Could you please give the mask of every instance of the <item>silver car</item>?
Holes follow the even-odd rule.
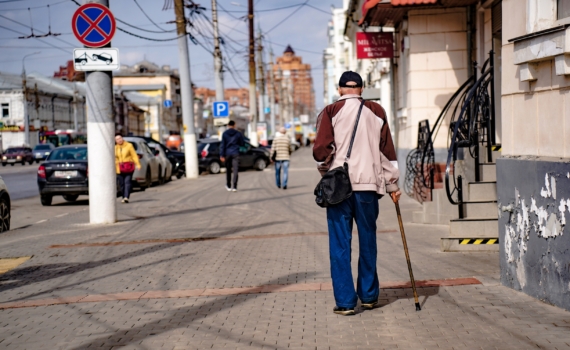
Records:
[[[132,144],[139,157],[141,168],[135,170],[132,180],[134,181],[133,185],[138,185],[142,191],[149,187],[154,183],[158,183],[160,180],[160,172],[161,170],[159,161],[147,144],[143,139],[136,137],[124,137],[124,140]]]
[[[10,228],[10,222],[11,216],[10,212],[11,208],[11,203],[10,198],[7,187],[0,176],[0,233],[7,232]]]
[[[172,176],[172,164],[164,151],[158,144],[152,142],[146,143],[156,156],[159,161],[160,165],[160,169],[159,173],[160,175],[159,184],[170,181]]]

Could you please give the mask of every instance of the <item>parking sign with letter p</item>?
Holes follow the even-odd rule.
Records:
[[[213,111],[213,117],[216,118],[222,118],[229,117],[229,102],[227,101],[218,101],[213,103],[212,107]]]

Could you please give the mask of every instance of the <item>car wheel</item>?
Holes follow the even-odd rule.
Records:
[[[218,161],[214,161],[212,162],[211,162],[208,168],[209,173],[212,174],[216,174],[220,173],[221,167],[220,163],[216,162]]]
[[[263,171],[267,166],[267,163],[265,159],[261,158],[260,158],[256,160],[254,164],[254,168],[259,171]]]
[[[88,62],[86,60],[82,60],[81,63],[83,65],[84,65]]]
[[[165,181],[165,179],[162,173],[162,169],[159,165],[158,172],[158,185],[163,185]]]
[[[15,163],[12,163],[9,165],[14,166]]]
[[[25,166],[25,160],[22,160],[21,165],[24,166]]]
[[[38,160],[34,161],[38,164],[40,161],[41,160]]]
[[[71,202],[73,202],[77,200],[79,196],[80,195],[63,195],[63,197],[66,201]]]
[[[27,162],[29,163],[27,164],[31,165],[35,162],[34,161],[33,159]]]
[[[145,179],[146,185],[145,183],[145,188],[147,188],[151,186],[152,182],[151,173],[150,168],[147,168]]]
[[[41,195],[40,199],[43,206],[50,206],[52,202],[52,198],[54,198],[50,195]]]
[[[8,199],[4,196],[0,198],[0,233],[9,231],[10,227],[10,207]]]
[[[2,163],[2,166],[6,166],[8,164],[6,163]]]

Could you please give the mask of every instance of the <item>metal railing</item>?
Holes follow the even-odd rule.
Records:
[[[480,144],[486,145],[486,156],[488,162],[492,161],[492,146],[495,142],[494,133],[494,74],[494,54],[491,50],[488,60],[483,65],[481,69],[482,74],[479,78],[472,76],[474,82],[466,92],[459,115],[454,114],[451,119],[450,126],[450,135],[445,174],[445,186],[447,197],[451,204],[459,205],[459,218],[464,218],[464,211],[463,204],[467,203],[463,197],[463,177],[455,173],[455,167],[460,149],[468,149],[469,153],[475,162],[475,181],[481,181],[481,165]]]
[[[445,185],[446,193],[450,203],[459,206],[459,218],[464,217],[462,204],[466,203],[463,199],[461,175],[455,176],[455,166],[459,148],[468,148],[471,155],[475,161],[475,180],[480,182],[480,168],[479,143],[486,143],[488,162],[492,159],[492,146],[495,142],[494,81],[493,51],[491,51],[487,60],[481,68],[482,75],[477,79],[476,67],[472,70],[476,73],[470,77],[458,88],[445,105],[431,129],[427,120],[420,121],[418,127],[418,146],[408,154],[406,165],[407,165],[404,189],[409,196],[414,197],[421,202],[426,199],[426,190],[432,191],[434,187],[436,166],[433,142],[445,120],[449,120],[448,153],[445,172]],[[453,188],[451,188],[451,182],[450,175],[453,180]]]

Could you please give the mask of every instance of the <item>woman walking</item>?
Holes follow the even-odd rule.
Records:
[[[283,126],[276,134],[272,144],[271,152],[272,158],[275,162],[276,182],[277,187],[286,190],[288,181],[288,171],[290,160],[290,153],[291,141],[286,133],[286,130]],[[281,169],[283,169],[283,181],[281,181]]]
[[[129,203],[129,199],[132,186],[131,183],[133,174],[135,170],[141,168],[138,156],[132,144],[124,140],[122,136],[119,134],[115,136],[115,156],[116,172],[119,180],[119,184],[121,188],[121,192],[123,196],[122,203]]]

